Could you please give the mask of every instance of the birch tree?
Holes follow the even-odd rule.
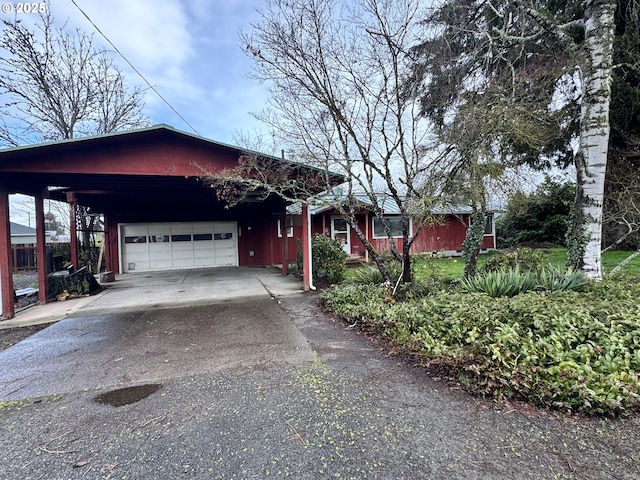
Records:
[[[441,5],[425,23],[425,29],[431,36],[416,49],[427,59],[417,63],[416,74],[425,87],[425,115],[445,121],[464,100],[465,93],[471,91],[484,95],[494,95],[497,114],[516,127],[507,135],[496,135],[502,156],[515,162],[528,161],[540,166],[539,160],[562,160],[572,155],[576,171],[577,188],[576,193],[575,222],[570,237],[569,260],[594,278],[601,278],[602,205],[609,138],[609,112],[611,90],[615,0],[587,0],[583,2],[551,2],[527,0],[457,0]],[[557,124],[556,132],[570,132],[574,118],[578,141],[577,152],[571,152],[566,135],[554,135],[553,125]],[[430,104],[436,92],[438,98],[448,100]],[[580,109],[574,117],[570,113],[572,107]],[[435,45],[443,46],[442,53],[434,49]],[[549,131],[549,139],[541,133]]]
[[[329,189],[327,201],[336,206],[363,244],[387,281],[393,281],[381,257],[357,223],[356,214],[369,205],[386,230],[392,255],[404,265],[402,280],[411,281],[410,248],[426,216],[428,199],[422,189],[428,136],[427,121],[419,115],[419,103],[405,90],[405,79],[409,72],[408,50],[417,40],[417,23],[422,17],[420,0],[362,0],[356,1],[324,0],[268,0],[264,9],[260,10],[260,20],[252,25],[251,33],[241,34],[242,45],[254,62],[251,76],[267,85],[272,93],[268,108],[256,113],[295,154],[295,160],[345,174],[346,183],[339,189]],[[384,210],[391,204],[400,215],[402,228],[401,248],[397,246]],[[418,231],[411,231],[411,221],[418,223]]]

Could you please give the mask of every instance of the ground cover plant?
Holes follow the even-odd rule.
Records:
[[[442,281],[443,274],[427,288],[413,288],[419,295],[405,295],[401,301],[382,284],[345,283],[331,287],[322,293],[321,300],[326,307],[347,320],[386,337],[460,383],[470,392],[502,398],[525,399],[538,405],[587,414],[615,415],[640,409],[640,277],[634,265],[621,274],[597,284],[586,283],[576,290],[558,288],[559,283],[576,281],[560,266],[545,267],[547,286],[542,286],[538,274],[535,288],[512,296],[492,297],[484,293],[464,293],[460,281]],[[430,264],[420,260],[413,266],[417,278],[423,266]],[[449,266],[456,265],[449,259],[437,259]],[[425,273],[418,283],[424,283],[430,277]]]

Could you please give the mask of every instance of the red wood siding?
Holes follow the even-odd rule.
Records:
[[[466,234],[467,227],[456,216],[446,216],[440,224],[429,226],[424,226],[419,233],[411,248],[411,253],[448,251],[453,252],[459,251]],[[373,238],[373,226],[370,225],[369,233],[372,243],[378,252],[390,252],[389,240],[385,238]],[[402,238],[395,238],[395,242],[399,251],[402,247]],[[413,224],[413,232],[417,231],[417,225]]]
[[[444,251],[449,253],[460,252],[466,234],[468,222],[468,215],[462,216],[462,222],[460,216],[448,215],[437,225],[423,227],[411,248],[411,253],[432,252],[440,252]],[[390,252],[389,240],[385,238],[373,238],[373,223],[370,215],[368,223],[364,214],[357,215],[358,225],[378,252]],[[312,218],[312,233],[323,233],[330,236],[331,228],[331,212],[317,215]],[[366,252],[364,246],[353,229],[351,229],[351,255],[364,257]],[[482,249],[495,249],[495,240],[493,235],[484,235]],[[401,238],[394,239],[398,249],[401,250]],[[300,228],[294,228],[294,236],[301,236]],[[413,224],[413,231],[417,231],[417,226]]]

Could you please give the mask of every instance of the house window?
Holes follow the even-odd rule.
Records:
[[[226,240],[231,239],[233,238],[233,234],[230,232],[226,232],[228,233],[215,233],[214,236],[214,240]]]
[[[493,235],[494,231],[493,230],[493,214],[488,214],[486,218],[485,228],[484,231],[484,235]]]
[[[171,236],[171,242],[191,242],[192,238],[190,234],[177,234]]]
[[[384,219],[387,222],[391,232],[392,237],[397,238],[401,238],[403,234],[402,229],[402,220],[400,216],[385,216]],[[388,238],[384,228],[384,224],[382,220],[377,217],[373,217],[373,238]],[[410,237],[412,233],[411,228],[411,223],[410,221],[409,232]]]
[[[292,238],[294,234],[292,222],[293,219],[291,217],[287,217],[286,221],[287,227],[287,236],[288,238]],[[277,219],[277,235],[280,239],[282,236],[281,219]]]

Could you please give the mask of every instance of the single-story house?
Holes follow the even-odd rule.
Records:
[[[37,264],[36,257],[36,249],[37,233],[35,228],[19,224],[14,222],[10,222],[11,244],[13,263],[13,270],[30,269],[35,268]],[[52,244],[56,238],[55,232],[46,232],[46,244]]]
[[[14,245],[35,245],[36,241],[36,229],[31,227],[19,224],[14,222],[10,222],[11,244]]]
[[[450,205],[434,208],[430,211],[434,220],[420,229],[418,223],[412,220],[410,234],[411,238],[417,232],[417,236],[411,247],[411,253],[430,253],[445,256],[457,256],[461,254],[463,242],[470,224],[472,210],[470,206],[462,205]],[[352,258],[368,259],[368,254],[361,240],[335,207],[329,204],[321,203],[310,207],[312,234],[321,233],[340,241],[346,253]],[[364,233],[367,239],[378,252],[387,252],[391,250],[388,237],[380,220],[364,195],[357,199],[362,206],[356,214],[359,229]],[[383,216],[388,222],[397,248],[401,252],[402,232],[401,219],[398,205],[381,195],[379,203],[383,210]],[[482,251],[488,251],[496,248],[494,212],[488,212],[482,244]],[[301,221],[295,219],[300,215],[300,204],[296,204],[288,209],[294,220],[289,220],[290,236],[300,237]]]
[[[71,262],[78,266],[78,229],[75,214],[80,206],[88,207],[92,213],[102,215],[104,224],[104,257],[107,270],[121,273],[173,269],[227,266],[282,265],[285,274],[287,264],[295,260],[295,240],[277,236],[278,220],[286,221],[286,202],[280,197],[259,192],[230,208],[202,178],[204,172],[216,173],[239,165],[246,150],[179,131],[165,125],[104,135],[10,148],[0,151],[0,281],[2,313],[6,319],[14,316],[11,248],[8,195],[15,193],[30,195],[35,198],[36,240],[40,302],[46,302],[47,278],[45,257],[44,198],[67,201],[71,206]],[[250,151],[272,162],[282,162],[285,171],[296,178],[302,175],[317,175],[320,171],[316,168]],[[304,287],[308,289],[310,282],[309,259],[309,227],[302,230],[305,255]],[[344,181],[340,175],[331,175],[336,185]],[[308,214],[301,221],[307,223]]]
[[[36,229],[31,227],[20,224],[14,222],[10,222],[11,243],[12,245],[35,246],[37,237],[36,233]],[[46,242],[49,244],[55,241],[59,242],[65,240],[60,240],[55,231],[46,231]]]

